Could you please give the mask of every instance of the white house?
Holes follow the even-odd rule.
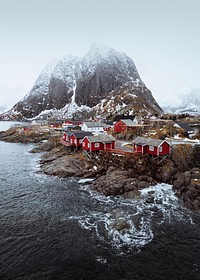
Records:
[[[81,130],[86,131],[98,133],[100,133],[104,132],[105,124],[104,124],[100,122],[83,122],[82,127],[81,125]]]

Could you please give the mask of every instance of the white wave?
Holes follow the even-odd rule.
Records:
[[[84,178],[86,179],[81,179],[77,182],[80,184],[82,184],[94,181],[96,179],[92,178]]]

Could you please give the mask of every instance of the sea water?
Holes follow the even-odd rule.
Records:
[[[0,154],[1,158],[0,173],[0,279],[24,280],[29,279],[70,279],[128,279],[132,280],[137,279],[177,279],[200,279],[200,218],[199,213],[192,212],[182,207],[181,203],[174,194],[172,186],[163,184],[141,190],[138,198],[127,200],[120,196],[112,197],[106,197],[96,192],[92,191],[86,181],[79,181],[74,178],[64,179],[45,175],[40,172],[39,164],[40,154],[32,154],[28,152],[34,147],[29,144],[12,143],[0,142]],[[0,131],[2,126],[0,121]]]

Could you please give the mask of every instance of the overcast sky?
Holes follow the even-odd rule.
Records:
[[[200,61],[200,0],[0,0],[0,106],[10,107],[20,100],[32,87],[40,72],[49,61],[55,58],[61,57],[69,53],[78,56],[83,56],[89,49],[92,43],[99,42],[123,52],[132,58],[144,83],[152,92],[157,101],[162,104],[166,101],[174,102],[180,92],[194,88],[200,88],[200,73],[199,69]]]

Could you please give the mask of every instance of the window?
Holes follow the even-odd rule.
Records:
[[[154,151],[154,146],[149,146],[149,151]]]
[[[95,143],[94,147],[95,145],[95,148],[99,148],[100,144],[99,146],[99,143]]]
[[[162,147],[163,146],[159,147],[159,152],[162,152]]]
[[[90,143],[88,143],[88,148],[90,148]]]
[[[75,138],[74,143],[77,144],[77,140]]]
[[[83,141],[82,146],[85,147],[85,142],[84,143]]]
[[[83,141],[83,139],[79,139],[79,140],[80,145]]]

